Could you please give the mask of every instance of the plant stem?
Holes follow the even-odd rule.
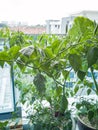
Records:
[[[90,68],[92,76],[96,89],[96,91],[95,91],[98,96],[98,86],[94,75],[93,68],[91,66]]]
[[[62,86],[64,86],[61,82],[57,81],[52,75],[53,80],[58,84]]]
[[[63,95],[65,95],[65,85],[63,85]],[[64,84],[65,84],[65,83],[64,82]]]

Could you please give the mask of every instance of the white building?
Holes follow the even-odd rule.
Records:
[[[78,16],[83,16],[88,18],[94,21],[98,22],[98,11],[84,11],[70,15],[75,17]]]
[[[61,33],[60,29],[61,30],[60,28],[61,24],[60,20],[47,20],[46,23],[46,33],[49,34],[60,34]]]
[[[71,28],[74,17],[72,16],[68,16],[70,17],[63,17],[61,20],[61,34],[66,34],[69,29]]]

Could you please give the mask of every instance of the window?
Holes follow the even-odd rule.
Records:
[[[94,76],[96,80],[98,77],[98,72],[94,72]]]
[[[67,88],[72,88],[73,86],[73,82],[66,82],[65,85]]]
[[[88,72],[87,76],[90,77],[92,77],[91,72]]]
[[[70,78],[74,78],[74,72],[70,72]]]
[[[54,26],[57,28],[57,25]]]

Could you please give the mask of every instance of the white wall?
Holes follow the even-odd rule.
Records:
[[[49,34],[60,34],[61,26],[60,20],[47,20],[46,23],[46,33]]]

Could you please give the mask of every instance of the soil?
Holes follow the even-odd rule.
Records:
[[[88,117],[83,115],[84,116],[80,115],[79,117],[81,118],[79,119],[83,121],[81,122],[85,122],[83,123],[90,127],[94,129],[96,129],[97,128],[98,130],[98,122],[94,120],[91,122],[88,120]],[[96,124],[96,122],[97,122],[97,123]]]

